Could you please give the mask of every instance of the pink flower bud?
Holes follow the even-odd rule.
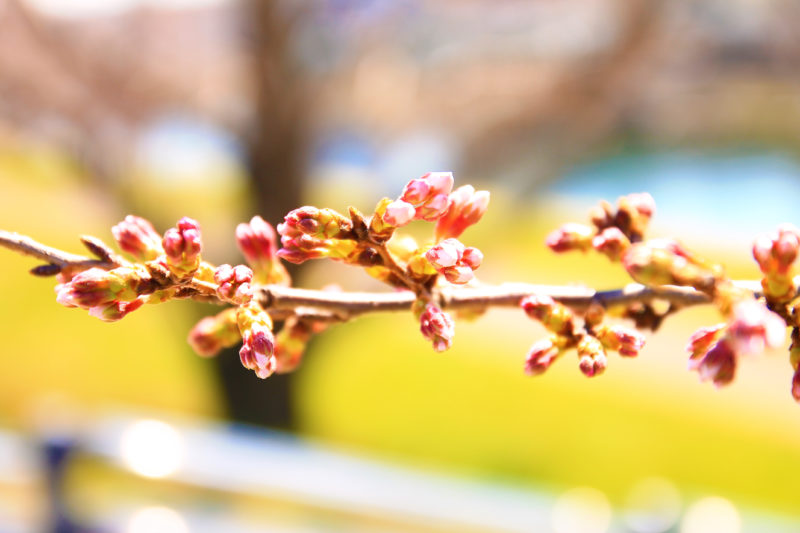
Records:
[[[249,223],[240,223],[236,229],[236,238],[238,247],[253,270],[255,279],[260,283],[266,284],[271,283],[286,284],[290,280],[287,272],[277,259],[277,236],[271,224],[265,221],[260,216],[254,216]]]
[[[712,346],[709,350],[702,358],[697,366],[697,370],[701,381],[711,380],[718,387],[725,385],[731,382],[734,377],[737,363],[735,354],[727,338],[723,338]]]
[[[557,359],[561,352],[551,339],[541,339],[532,345],[527,355],[524,368],[526,374],[533,376],[539,375],[546,371],[553,362]]]
[[[120,320],[130,313],[141,307],[146,302],[142,297],[131,301],[119,301],[117,300],[89,308],[89,314],[105,322],[112,322]]]
[[[164,252],[162,245],[162,238],[155,230],[151,223],[146,219],[128,214],[125,219],[113,227],[111,231],[120,248],[140,260],[153,260]]]
[[[624,251],[630,246],[630,242],[620,229],[612,226],[605,229],[592,239],[592,245],[595,250],[605,255],[613,261],[619,261]]]
[[[147,271],[141,268],[120,267],[109,271],[98,268],[92,268],[77,274],[67,283],[61,284],[56,287],[57,295],[57,302],[68,307],[79,307],[88,309],[98,306],[105,306],[115,301],[132,301],[142,294],[153,290],[149,285],[151,279]]]
[[[761,353],[766,347],[777,348],[783,345],[785,338],[786,324],[782,318],[768,309],[762,304],[754,300],[746,300],[735,305],[733,309],[733,318],[728,329],[728,334],[732,348],[735,353],[748,355]]]
[[[579,359],[579,367],[582,373],[588,377],[593,377],[602,374],[605,370],[607,366],[607,357],[603,349],[602,343],[597,339],[590,335],[585,335],[579,342],[577,348]]]
[[[723,323],[718,325],[698,329],[690,338],[688,343],[686,349],[690,354],[689,365],[689,370],[696,370],[700,364],[701,358],[705,355],[712,345],[716,343],[724,332],[727,325]]]
[[[432,221],[441,217],[447,210],[449,203],[449,197],[453,184],[453,176],[451,172],[435,172],[428,173],[417,179],[411,180],[406,186],[399,200],[412,205],[415,209],[414,219]]]
[[[791,392],[794,399],[798,402],[800,402],[800,370],[796,370],[793,375],[791,387]]]
[[[699,290],[709,290],[715,284],[715,277],[714,272],[702,266],[695,264],[691,255],[684,248],[674,241],[652,240],[631,245],[622,255],[622,264],[630,276],[636,281],[644,285],[655,286],[671,284],[676,285],[691,286]]]
[[[462,243],[455,239],[447,239],[429,249],[425,256],[434,267],[438,270],[454,266],[461,260],[465,247]]]
[[[636,357],[646,341],[641,333],[626,327],[616,326],[602,326],[598,327],[595,333],[597,337],[606,349],[617,351],[622,357]]]
[[[455,265],[457,266],[448,267],[441,270],[442,273],[447,281],[454,284],[465,284],[471,281],[474,277],[473,269],[469,266],[465,265]]]
[[[550,296],[544,295],[531,295],[522,299],[520,304],[523,309],[530,318],[540,321],[548,330],[554,333],[564,335],[571,335],[575,329],[575,323],[574,314],[570,309],[554,300]]]
[[[402,200],[397,200],[388,204],[382,218],[387,225],[394,227],[400,227],[405,225],[412,221],[414,218],[416,211],[415,207],[411,204]]]
[[[217,267],[214,273],[214,279],[218,286],[216,291],[219,297],[224,300],[236,304],[241,304],[248,303],[252,298],[253,294],[253,290],[250,284],[253,277],[253,271],[245,265],[239,265],[232,267],[226,263]]]
[[[470,185],[464,185],[449,194],[447,209],[443,216],[438,219],[435,230],[436,241],[447,238],[455,238],[461,235],[465,229],[479,221],[487,210],[490,196],[488,191],[477,191]]]
[[[483,259],[483,255],[481,251],[476,248],[472,247],[466,247],[462,255],[461,261],[468,266],[473,270],[479,268],[482,263]]]
[[[591,247],[593,231],[590,227],[584,225],[573,223],[568,223],[550,233],[545,240],[546,244],[553,252],[560,253],[576,250],[585,251]]]
[[[232,307],[212,316],[203,318],[193,327],[188,336],[188,342],[197,354],[206,357],[215,356],[221,349],[234,345],[240,341],[241,337],[237,322],[237,309]]]
[[[791,224],[781,224],[773,234],[759,236],[753,245],[753,255],[764,274],[779,274],[786,275],[797,257],[800,250],[800,230]]]
[[[272,322],[268,314],[256,304],[252,303],[240,306],[237,310],[237,323],[243,341],[243,345],[240,351],[240,357],[243,365],[247,368],[255,371],[256,375],[262,379],[268,377],[276,370],[277,364],[274,354],[275,343],[272,331]]]
[[[420,329],[423,335],[428,339],[432,341],[434,350],[440,352],[447,350],[452,344],[452,340],[454,336],[454,324],[450,316],[435,305],[428,303],[420,317]]]
[[[202,242],[199,224],[191,218],[184,217],[178,221],[176,227],[167,230],[162,241],[162,245],[165,252],[167,265],[172,273],[183,278],[190,275],[200,266],[200,254],[202,250]]]

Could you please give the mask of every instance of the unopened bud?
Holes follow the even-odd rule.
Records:
[[[258,216],[254,216],[249,223],[240,223],[237,227],[235,233],[238,247],[244,256],[247,262],[252,268],[254,272],[254,277],[258,282],[266,284],[270,283],[283,284],[288,282],[289,276],[282,264],[277,259],[277,236],[273,226]]]
[[[240,350],[240,358],[243,365],[247,368],[255,371],[256,375],[263,379],[270,376],[276,369],[277,362],[274,356],[274,347],[275,343],[272,331],[272,322],[268,314],[255,303],[239,306],[237,313],[237,323],[244,344]]]
[[[798,402],[800,402],[800,370],[795,370],[792,380],[791,388],[791,392],[794,399]]]
[[[617,261],[621,259],[622,254],[629,248],[630,242],[620,229],[612,226],[605,229],[592,239],[592,245],[595,250],[605,255],[613,261]]]
[[[450,316],[433,304],[428,303],[420,317],[420,329],[423,335],[426,338],[432,341],[434,350],[440,352],[447,350],[451,347],[454,334],[454,324]]]
[[[417,209],[411,204],[402,200],[397,200],[388,204],[383,215],[383,222],[392,227],[399,227],[404,226],[413,220]]]
[[[218,266],[214,274],[214,279],[218,286],[216,292],[221,299],[235,304],[243,304],[249,302],[252,298],[253,294],[253,290],[250,283],[253,277],[253,272],[249,267],[242,265],[233,266],[227,264]]]
[[[670,285],[678,285],[691,286],[699,290],[709,290],[714,284],[715,277],[713,272],[689,261],[681,248],[666,246],[662,246],[660,242],[650,241],[649,242],[633,244],[622,256],[622,264],[631,277],[638,282],[649,286]]]
[[[149,286],[150,276],[144,268],[138,267],[119,267],[109,271],[98,268],[91,268],[76,275],[67,283],[61,284],[56,287],[57,295],[57,302],[68,307],[79,307],[87,309],[108,304],[114,301],[132,301],[140,295],[152,290]]]
[[[448,200],[448,208],[442,217],[438,219],[435,229],[435,236],[437,241],[448,238],[458,238],[466,228],[478,222],[487,210],[490,196],[488,191],[477,191],[470,185],[465,185],[450,193]]]
[[[533,294],[526,297],[521,300],[520,305],[529,317],[539,321],[551,332],[562,335],[571,335],[575,328],[575,319],[574,314],[570,309],[554,300],[550,296]]]
[[[532,345],[527,355],[524,368],[526,374],[533,376],[539,375],[546,371],[559,356],[561,352],[551,339],[541,339]]]
[[[698,375],[702,381],[710,380],[718,387],[726,385],[732,381],[734,377],[737,363],[735,354],[727,338],[722,338],[709,349],[699,362],[697,366]]]
[[[417,179],[411,180],[406,186],[399,200],[412,205],[415,209],[414,219],[432,221],[436,220],[443,216],[447,210],[449,203],[449,197],[453,184],[453,176],[451,172],[429,172]]]
[[[202,250],[202,242],[199,224],[191,218],[185,217],[178,221],[177,226],[166,231],[162,243],[166,255],[166,262],[170,271],[178,277],[189,277],[200,266],[200,254]]]
[[[582,373],[588,377],[592,377],[602,374],[605,370],[607,366],[607,358],[601,342],[596,338],[590,335],[584,335],[578,343],[577,349],[579,360],[579,367]]]
[[[449,238],[432,247],[425,253],[425,257],[437,272],[441,274],[450,282],[456,284],[465,284],[474,278],[473,271],[480,266],[483,256],[481,252],[475,248],[465,246],[455,238]]]
[[[700,363],[701,359],[707,352],[713,344],[717,342],[724,332],[727,325],[723,323],[712,326],[700,328],[691,336],[685,349],[690,353],[689,366],[689,370],[696,370]]]
[[[162,246],[162,238],[155,230],[152,224],[147,219],[131,215],[127,215],[124,220],[112,227],[112,233],[115,239],[122,250],[141,260],[152,260],[164,253]]]
[[[569,223],[550,233],[545,240],[546,244],[553,252],[560,253],[577,250],[584,251],[588,250],[592,245],[593,230],[589,227],[581,224]]]
[[[130,313],[141,307],[145,302],[145,298],[138,298],[131,301],[121,301],[117,300],[89,308],[89,314],[105,322],[114,322],[120,320]]]
[[[223,348],[235,345],[242,338],[237,323],[237,312],[236,308],[231,307],[214,316],[205,317],[198,322],[189,333],[188,342],[197,354],[206,357],[214,356]]]
[[[627,357],[636,357],[646,342],[644,336],[640,333],[632,329],[617,325],[611,326],[605,325],[597,327],[594,334],[601,342],[606,349],[616,351],[622,356]]]

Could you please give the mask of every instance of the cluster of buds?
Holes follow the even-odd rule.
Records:
[[[277,256],[287,261],[298,264],[310,259],[326,257],[334,259],[343,259],[351,256],[357,246],[352,230],[352,221],[335,211],[327,208],[321,209],[311,206],[305,206],[294,210],[287,214],[283,222],[277,226],[277,230],[281,237],[282,248],[277,252]]]
[[[602,324],[602,309],[594,306],[588,310],[582,327],[578,327],[576,313],[547,295],[531,295],[522,299],[520,305],[528,316],[538,321],[552,333],[551,337],[537,342],[531,348],[526,359],[525,370],[530,375],[542,374],[566,349],[575,348],[578,354],[580,370],[589,378],[601,374],[607,366],[607,350],[616,351],[625,357],[636,357],[644,344],[644,337],[635,330],[616,325]]]
[[[424,337],[432,342],[435,351],[440,352],[447,350],[451,347],[454,334],[454,323],[451,317],[434,304],[428,303],[420,315],[420,330]]]
[[[412,179],[405,187],[399,198],[387,205],[386,209],[382,216],[383,222],[390,226],[397,227],[403,226],[414,220],[434,221],[441,217],[447,211],[449,196],[455,181],[451,172],[430,172],[417,179]]]
[[[253,271],[248,267],[244,265],[238,265],[234,267],[227,264],[223,264],[216,268],[214,274],[214,280],[217,284],[216,294],[224,301],[238,305],[245,304],[251,301],[253,296],[253,290],[250,284],[253,278]]]
[[[379,203],[372,221],[373,231],[389,236],[395,228],[404,226],[414,220],[423,220],[436,223],[434,234],[436,242],[446,239],[458,237],[470,226],[478,222],[487,210],[490,196],[488,191],[477,191],[470,185],[462,186],[453,191],[453,176],[451,172],[431,172],[408,182],[398,200],[384,199]]]
[[[588,251],[591,247],[615,261],[620,260],[630,244],[642,241],[649,222],[655,211],[655,202],[648,193],[636,193],[618,198],[616,209],[604,201],[591,211],[591,219],[593,227],[574,223],[569,223],[554,231],[547,237],[546,244],[553,251],[559,253],[570,251]]]
[[[137,259],[143,261],[152,260],[165,253],[162,244],[162,237],[156,231],[151,223],[146,219],[132,215],[127,215],[123,221],[112,227],[112,233],[121,250],[130,254]]]
[[[177,226],[166,230],[162,243],[166,256],[166,266],[178,278],[190,277],[200,266],[200,256],[202,249],[202,242],[199,224],[191,218],[185,217],[178,221]]]
[[[273,226],[258,216],[254,216],[249,223],[240,223],[237,227],[235,233],[237,245],[254,273],[254,280],[262,284],[289,284],[289,276],[286,270],[277,258],[277,236]]]
[[[745,300],[736,304],[733,308],[730,322],[702,328],[693,334],[687,346],[689,354],[689,370],[696,370],[703,381],[711,380],[717,386],[726,385],[733,379],[739,356],[759,354],[767,348],[777,348],[783,346],[786,326],[783,319],[755,300]]]
[[[238,327],[243,343],[239,353],[241,361],[244,367],[254,371],[259,378],[265,379],[277,370],[277,361],[274,354],[275,348],[275,341],[272,331],[273,324],[269,315],[256,303],[238,306],[236,317]]]
[[[758,236],[753,246],[753,256],[763,274],[762,285],[765,296],[769,302],[775,304],[786,303],[794,298],[797,290],[793,280],[792,266],[797,257],[800,250],[800,230],[791,224],[783,224],[777,228],[775,232],[771,234]]]
[[[148,271],[142,267],[136,265],[132,267],[121,267],[106,271],[99,268],[92,268],[77,274],[69,281],[56,286],[57,302],[67,307],[77,307],[88,310],[91,315],[105,321],[114,321],[119,320],[142,305],[145,301],[144,295],[153,292],[155,286]]]
[[[425,257],[434,269],[445,277],[452,284],[466,284],[474,278],[474,270],[479,268],[483,259],[483,255],[477,248],[467,247],[455,238],[449,238],[430,248],[425,254]]]

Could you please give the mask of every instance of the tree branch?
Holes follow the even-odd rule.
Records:
[[[437,290],[438,303],[443,310],[481,310],[493,307],[517,307],[522,298],[531,294],[546,295],[574,309],[583,310],[595,303],[607,307],[626,305],[637,302],[649,303],[659,299],[679,308],[712,302],[708,295],[688,287],[671,286],[649,287],[634,283],[620,289],[598,291],[591,288],[516,283],[457,288],[444,287]],[[276,319],[296,315],[331,322],[344,321],[366,313],[406,311],[411,309],[416,297],[412,291],[380,292],[335,292],[270,285],[259,287],[256,297],[260,304]],[[70,253],[44,245],[24,235],[0,230],[0,246],[63,268],[84,269],[95,267],[111,269],[120,265],[116,262],[95,259]],[[199,280],[194,280],[188,285],[198,292],[190,297],[205,301],[215,300],[213,286]],[[760,295],[761,287],[759,281],[735,281],[734,285]]]

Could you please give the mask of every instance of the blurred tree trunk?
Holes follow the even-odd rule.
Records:
[[[296,18],[285,10],[286,6],[275,0],[248,0],[243,6],[249,56],[253,78],[255,113],[245,138],[247,163],[257,212],[272,224],[278,223],[288,211],[300,206],[306,168],[308,136],[308,105],[302,75],[291,57],[291,38]],[[234,420],[279,428],[290,429],[294,423],[291,398],[293,380],[291,375],[275,375],[264,381],[256,378],[252,372],[243,372],[236,349],[217,358],[229,414]]]

